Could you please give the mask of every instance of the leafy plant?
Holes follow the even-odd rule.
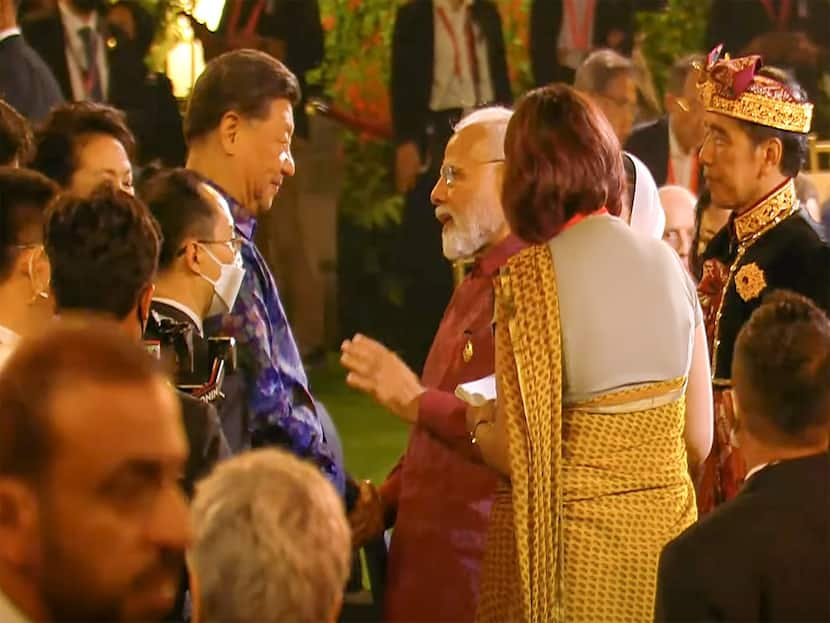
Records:
[[[666,0],[664,9],[660,11],[639,13],[637,17],[637,25],[641,38],[642,51],[647,61],[659,95],[663,95],[671,67],[675,60],[686,54],[703,51],[707,21],[712,0]]]

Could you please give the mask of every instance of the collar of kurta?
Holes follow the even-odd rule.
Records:
[[[733,233],[739,244],[744,244],[759,236],[797,211],[799,206],[793,179],[788,179],[785,183],[778,187],[748,211],[734,218],[733,223]]]
[[[527,244],[512,233],[507,238],[496,244],[480,255],[476,262],[472,272],[473,275],[479,277],[489,277],[494,276],[499,269],[503,266],[510,257],[527,246]]]

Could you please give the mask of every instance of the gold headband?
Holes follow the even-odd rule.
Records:
[[[695,65],[699,72],[698,89],[699,98],[705,110],[785,131],[807,134],[811,126],[813,106],[810,102],[797,102],[787,86],[769,77],[756,74],[762,65],[761,57],[756,55],[731,59],[727,53],[721,59],[722,45],[715,48],[708,56],[705,66]]]
[[[706,81],[700,88],[699,92],[705,110],[785,131],[807,134],[810,130],[813,110],[813,104],[807,103],[802,104],[777,100],[752,93],[745,93],[737,99],[731,99],[717,95],[714,84],[710,81]]]

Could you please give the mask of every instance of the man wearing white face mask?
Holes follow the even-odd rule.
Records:
[[[240,241],[235,234],[233,219],[225,199],[195,173],[185,169],[174,169],[160,172],[148,180],[142,188],[142,197],[161,228],[163,238],[150,317],[144,338],[179,344],[186,353],[177,352],[177,384],[202,386],[208,381],[213,362],[203,328],[204,319],[227,314],[234,304],[241,286],[244,273],[239,252]],[[244,397],[237,398],[232,380],[227,387],[221,387],[225,397],[221,408],[223,427],[231,448],[239,449],[246,424],[245,411],[233,403],[244,402]]]
[[[52,305],[48,297],[49,279],[49,264],[43,252],[43,216],[47,206],[59,190],[58,186],[46,177],[36,172],[0,166],[0,249],[0,368],[22,338],[37,335],[52,316]]]

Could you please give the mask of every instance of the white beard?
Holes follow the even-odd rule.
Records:
[[[492,210],[484,210],[480,209],[462,219],[454,218],[444,225],[442,232],[443,253],[448,260],[452,261],[473,256],[491,242],[503,225],[503,218],[500,213],[494,214]]]

